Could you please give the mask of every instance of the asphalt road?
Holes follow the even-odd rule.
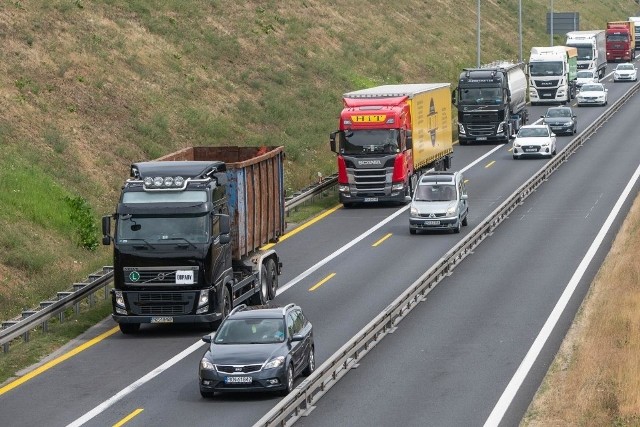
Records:
[[[630,163],[638,163],[637,150],[629,140],[624,151],[610,148],[632,134],[636,119],[630,115],[635,99],[599,131],[594,141],[585,146],[521,207],[526,219],[520,221],[515,213],[485,242],[403,322],[399,330],[371,352],[359,369],[349,374],[328,394],[304,424],[359,425],[366,413],[371,413],[368,425],[380,425],[380,420],[405,420],[407,425],[426,425],[411,417],[413,412],[435,420],[461,420],[456,425],[472,425],[488,415],[549,312],[547,307],[566,282],[564,275],[572,275],[571,260],[589,245],[589,236],[597,231],[596,214],[615,194]],[[372,207],[341,209],[276,245],[285,265],[277,304],[299,303],[314,325],[318,363],[324,361],[411,284],[466,233],[544,164],[545,160],[513,161],[506,146],[473,145],[455,148],[453,167],[465,170],[470,198],[469,226],[460,234],[409,235],[407,207]],[[70,425],[114,425],[137,409],[143,409],[125,425],[197,425],[237,426],[253,424],[280,400],[269,395],[231,395],[205,401],[199,396],[196,367],[205,347],[198,339],[208,331],[182,327],[147,326],[138,336],[115,334],[0,396],[0,425]],[[577,109],[580,130],[604,110],[600,107]],[[630,85],[608,83],[610,100],[618,98]],[[109,319],[81,340],[85,341],[116,325]],[[525,408],[537,384],[534,378],[528,390],[515,406]],[[550,358],[564,333],[556,333],[551,350],[544,349]],[[547,107],[530,107],[531,117],[539,117]],[[314,291],[308,290],[334,272],[334,276]],[[578,217],[593,207],[593,215],[584,221]],[[556,204],[542,197],[552,189]],[[600,157],[589,154],[593,146],[601,148]],[[559,151],[571,137],[559,137]],[[515,420],[523,410],[507,413]],[[542,376],[547,366],[543,364],[536,368]],[[528,213],[523,210],[531,204],[535,209]],[[454,409],[459,418],[448,418]],[[472,424],[463,423],[474,415]]]

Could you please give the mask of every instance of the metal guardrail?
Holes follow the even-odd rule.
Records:
[[[105,266],[101,272],[97,272],[89,276],[86,282],[72,284],[72,289],[57,293],[56,297],[46,301],[42,301],[37,309],[24,310],[20,316],[1,323],[0,336],[0,345],[5,353],[9,351],[10,341],[22,336],[24,341],[29,341],[29,332],[41,325],[43,331],[48,330],[48,321],[57,316],[60,321],[64,321],[64,312],[73,306],[75,314],[79,313],[80,303],[84,298],[88,298],[90,307],[94,304],[93,295],[104,287],[104,297],[108,299],[108,286],[111,282],[113,277],[113,267]],[[285,200],[285,212],[288,213],[292,209],[320,194],[337,183],[337,174],[324,178],[317,183],[298,191],[292,196]]]
[[[307,187],[294,193],[291,197],[287,197],[285,201],[285,212],[288,213],[299,205],[308,201],[319,194],[329,189],[337,184],[337,173],[323,178],[317,183]]]
[[[113,268],[106,265],[101,271],[89,275],[86,282],[74,283],[71,290],[58,292],[55,299],[40,302],[39,309],[23,311],[20,317],[2,322],[2,330],[0,330],[0,343],[5,353],[9,351],[10,342],[14,339],[22,336],[25,342],[29,340],[29,332],[41,325],[44,332],[48,330],[48,321],[57,316],[60,321],[64,321],[64,312],[72,306],[76,314],[80,312],[80,303],[87,297],[89,306],[93,306],[95,293],[104,287],[104,298],[108,298],[108,290],[107,285],[111,282],[113,275]]]
[[[356,367],[361,359],[387,334],[394,331],[401,320],[420,302],[426,300],[428,293],[445,277],[487,237],[491,235],[495,228],[508,217],[511,212],[523,203],[526,198],[534,191],[601,127],[626,101],[638,91],[640,84],[636,84],[606,110],[604,114],[582,132],[566,147],[522,185],[462,240],[449,251],[382,312],[337,351],[270,411],[253,425],[255,427],[292,425],[301,417],[307,415],[315,408],[314,404],[351,369]]]

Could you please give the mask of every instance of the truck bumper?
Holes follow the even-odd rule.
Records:
[[[112,314],[112,318],[118,323],[140,324],[153,323],[165,323],[163,324],[172,323],[185,323],[198,324],[214,322],[222,319],[222,315],[219,313],[208,313],[210,314],[194,315],[166,316],[145,316]]]
[[[502,135],[496,136],[495,135],[489,136],[469,136],[459,135],[458,139],[460,144],[461,145],[465,145],[469,143],[508,143],[510,138],[506,135]]]
[[[382,203],[387,202],[402,203],[406,202],[404,191],[401,191],[396,193],[395,192],[390,195],[384,195],[374,194],[363,196],[358,195],[356,196],[349,194],[340,193],[339,198],[340,203],[344,204],[359,203]]]

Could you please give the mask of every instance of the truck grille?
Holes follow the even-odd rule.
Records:
[[[176,285],[176,271],[193,271],[193,276],[194,282],[197,282],[199,267],[195,266],[174,266],[170,267],[124,267],[124,276],[125,284],[130,286],[153,285]]]
[[[132,314],[139,315],[156,315],[160,316],[169,315],[181,315],[193,313],[197,301],[198,291],[182,292],[132,292],[131,291],[123,293],[127,300],[129,308]]]
[[[559,80],[547,80],[549,81],[541,80],[534,80],[534,83],[536,87],[557,87],[559,82]]]
[[[538,89],[538,94],[540,99],[555,99],[557,90],[556,88],[552,89]]]
[[[492,136],[496,134],[496,126],[493,124],[467,124],[466,126],[467,130],[467,134],[471,136]]]

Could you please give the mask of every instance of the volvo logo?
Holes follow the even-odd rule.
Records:
[[[380,165],[382,164],[381,160],[362,160],[357,162],[360,165]]]
[[[165,273],[158,273],[157,278],[159,280],[164,280],[166,275]]]

